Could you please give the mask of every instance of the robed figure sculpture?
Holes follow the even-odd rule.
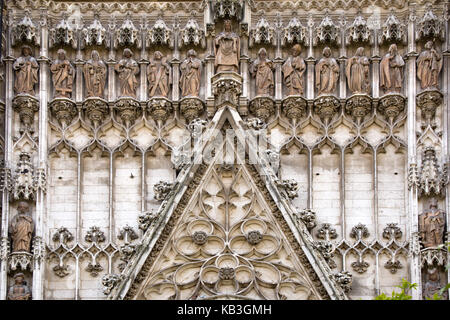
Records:
[[[417,76],[420,81],[422,89],[435,88],[439,87],[439,74],[442,68],[442,56],[434,49],[432,41],[428,41],[425,45],[425,50],[422,51],[417,60]]]
[[[139,67],[136,61],[132,58],[133,54],[130,49],[126,48],[123,52],[123,56],[124,58],[119,61],[115,66],[115,70],[119,73],[119,77],[121,92],[121,96],[136,98],[136,93],[138,82],[136,76],[139,72]]]
[[[34,229],[34,224],[33,220],[29,211],[29,206],[27,202],[23,201],[18,203],[18,214],[12,219],[11,224],[10,230],[12,243],[12,252],[30,252],[31,246],[32,236]]]
[[[224,31],[219,34],[215,39],[215,47],[214,45],[215,53],[215,62],[216,72],[227,71],[232,71],[237,73],[239,69],[240,47],[240,41],[238,35],[231,30],[231,20],[224,20]]]
[[[316,86],[318,90],[318,95],[325,94],[333,94],[336,89],[339,76],[339,66],[336,61],[331,55],[331,50],[328,46],[323,49],[323,56],[320,60],[316,66]]]
[[[202,61],[197,58],[197,54],[195,50],[191,49],[187,52],[187,56],[180,66],[181,73],[180,84],[182,95],[182,97],[190,96],[195,97],[199,97],[200,86],[202,67]]]
[[[282,70],[285,84],[288,89],[288,95],[303,95],[304,91],[304,84],[303,75],[306,69],[306,65],[302,57],[300,57],[301,49],[301,45],[297,44],[292,47],[292,56],[288,57],[282,67]]]
[[[270,59],[267,58],[267,52],[265,48],[261,48],[258,53],[258,58],[252,63],[250,70],[251,74],[256,78],[256,95],[271,95],[274,87],[274,79],[273,72],[274,68],[273,63]]]
[[[97,97],[104,98],[104,91],[106,80],[107,67],[104,62],[100,60],[99,53],[94,49],[91,54],[91,59],[89,59],[83,67],[83,71],[85,79],[87,93],[87,97]]]
[[[32,52],[31,48],[28,46],[23,46],[21,51],[22,55],[13,63],[13,68],[16,72],[16,76],[15,80],[14,89],[16,94],[27,94],[34,95],[34,85],[38,83],[38,72],[39,66],[37,60],[31,56]]]
[[[430,205],[429,209],[424,211],[423,213],[419,215],[419,230],[422,243],[425,248],[436,247],[443,243],[444,239],[445,217],[445,213],[441,210],[438,209],[437,201],[434,197],[430,201]]]
[[[52,75],[53,84],[55,92],[55,98],[61,97],[70,98],[72,93],[72,89],[75,72],[75,70],[70,62],[66,57],[66,51],[63,49],[58,49],[57,54],[58,58],[53,62],[50,68]]]
[[[361,93],[369,93],[370,89],[369,71],[370,63],[368,58],[364,54],[364,47],[359,47],[356,52],[354,56],[347,61],[346,69],[346,73],[347,81],[349,88],[352,92],[356,94]]]
[[[147,74],[149,85],[149,97],[158,96],[167,97],[169,92],[169,87],[172,81],[171,74],[171,68],[167,62],[163,55],[160,51],[155,51],[155,52],[147,70]]]
[[[383,90],[387,93],[391,92],[395,92],[399,93],[401,91],[403,79],[402,72],[403,67],[405,64],[403,58],[398,54],[397,45],[392,43],[389,48],[389,52],[384,56],[380,64],[380,85]]]

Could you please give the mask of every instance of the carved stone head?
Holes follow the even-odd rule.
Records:
[[[26,57],[32,55],[32,50],[30,46],[26,45],[24,45],[21,50],[22,55]]]
[[[434,45],[433,41],[429,41],[427,42],[426,43],[424,47],[427,49],[430,50],[432,49]]]
[[[359,47],[356,52],[356,56],[364,56],[364,47]]]
[[[397,55],[398,49],[397,50],[397,46],[394,42],[394,44],[391,44],[389,48],[389,53],[392,55]]]
[[[299,56],[301,53],[301,46],[299,44],[295,44],[292,48],[292,55],[295,57]]]
[[[61,60],[65,60],[66,56],[66,51],[63,49],[59,49],[57,52],[58,59]]]
[[[163,58],[163,54],[159,51],[155,51],[153,56],[155,60],[161,60]]]
[[[231,20],[227,19],[228,20],[224,20],[224,28],[226,32],[231,32],[231,26],[232,28]]]
[[[433,208],[435,209],[438,208],[438,203],[436,199],[436,197],[435,199],[434,197],[430,199],[429,203],[430,209],[434,209]]]
[[[126,58],[131,58],[133,56],[133,52],[128,48],[126,48],[125,50],[124,48],[123,55]]]
[[[18,205],[17,209],[19,214],[28,214],[29,212],[29,204],[25,201],[20,201],[18,204]]]
[[[267,52],[265,48],[261,48],[258,52],[258,56],[261,60],[265,60],[267,57]]]
[[[99,61],[100,58],[99,55],[98,51],[94,50],[91,53],[91,57],[93,61]]]
[[[324,57],[329,58],[331,55],[331,49],[329,47],[325,47],[323,50],[323,55]]]
[[[190,49],[189,51],[188,49],[187,56],[190,57],[195,58],[197,55],[196,51],[194,49]]]
[[[25,281],[25,277],[23,273],[18,273],[14,275],[14,276],[15,285],[22,285],[26,284]]]

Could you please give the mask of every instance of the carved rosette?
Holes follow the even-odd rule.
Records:
[[[187,121],[189,123],[193,120],[200,117],[204,110],[204,104],[202,100],[196,97],[184,97],[180,102],[180,109],[181,113],[183,116]]]
[[[86,99],[83,104],[83,111],[84,109],[88,119],[93,123],[94,127],[95,128],[96,128],[101,124],[103,120],[106,116],[108,114],[109,110],[107,102],[103,99],[96,97],[92,97]]]
[[[387,119],[391,125],[401,112],[405,111],[406,99],[402,95],[396,94],[387,94],[380,98],[377,108],[378,112],[379,112]]]
[[[180,47],[191,45],[198,46],[200,45],[204,49],[206,46],[205,32],[201,29],[195,19],[189,19],[184,28],[180,30],[178,41]]]
[[[29,131],[33,131],[33,127],[34,115],[39,109],[39,103],[38,99],[30,95],[26,94],[19,94],[13,99],[12,104],[13,108],[19,115],[21,126],[20,132]]]
[[[358,94],[359,95],[354,95],[347,100],[345,106],[345,113],[351,115],[358,125],[360,125],[365,116],[366,116],[373,111],[372,102],[371,97],[365,94],[362,95]]]
[[[134,123],[136,119],[142,112],[141,107],[138,101],[132,98],[128,97],[122,97],[115,101],[114,108],[116,112],[122,121],[126,128],[128,128]]]
[[[272,115],[275,113],[275,102],[272,98],[264,96],[258,96],[251,100],[249,107],[250,112],[259,118],[266,122],[270,117]]]
[[[149,100],[147,104],[148,113],[154,120],[158,122],[162,122],[168,119],[171,114],[172,114],[173,110],[172,102],[168,99],[164,97],[154,97]]]
[[[77,114],[77,109],[76,105],[72,100],[65,98],[56,98],[49,103],[50,109],[52,114],[58,121],[63,129],[70,125],[72,121]]]
[[[14,252],[10,254],[9,255],[8,268],[10,272],[16,270],[20,270],[24,271],[28,269],[30,270],[32,269],[33,255],[27,252]]]
[[[417,106],[421,109],[423,124],[425,126],[429,125],[433,126],[432,122],[435,116],[436,110],[442,103],[443,99],[443,94],[436,90],[426,90],[417,95]]]
[[[65,19],[65,16],[55,28],[50,29],[49,34],[49,44],[50,48],[60,45],[71,45],[75,50],[77,47],[77,41],[75,38],[76,33],[69,22]]]
[[[340,103],[338,99],[334,96],[323,95],[315,99],[314,104],[314,113],[316,113],[325,124],[327,126],[329,122],[338,111],[339,111],[340,107]]]
[[[221,72],[211,77],[213,93],[215,97],[215,101],[216,107],[218,107],[225,103],[228,103],[238,107],[239,103],[239,97],[242,92],[242,83],[243,79],[240,75],[234,72]]]
[[[303,97],[297,96],[289,96],[283,100],[282,105],[282,110],[286,117],[292,121],[295,126],[296,121],[298,121],[304,116],[305,116],[307,109],[307,101]]]
[[[26,11],[24,16],[22,20],[13,26],[11,38],[12,46],[22,43],[27,42],[37,46],[41,45],[40,44],[40,33],[32,21],[30,17],[29,11]]]

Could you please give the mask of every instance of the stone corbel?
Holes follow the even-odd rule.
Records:
[[[63,130],[72,123],[72,121],[78,113],[78,111],[75,102],[67,98],[56,98],[49,103],[49,107],[53,116],[57,119],[61,126]]]
[[[288,119],[292,122],[293,126],[305,116],[307,112],[307,100],[300,96],[289,96],[282,101],[282,110],[287,119]]]
[[[215,97],[215,107],[218,108],[224,104],[230,104],[236,107],[239,106],[239,97],[242,92],[242,85],[243,81],[242,77],[238,74],[234,72],[221,72],[214,75],[211,80],[212,84],[213,93]],[[207,110],[208,116],[212,116],[215,110]]]
[[[317,114],[324,123],[326,127],[334,116],[340,109],[341,105],[339,100],[335,96],[327,95],[322,95],[314,100],[314,113]]]
[[[258,96],[256,97],[250,101],[249,110],[252,114],[264,121],[267,122],[267,121],[271,116],[275,114],[276,106],[275,107],[275,102],[271,97],[265,96]]]
[[[436,90],[426,90],[417,95],[417,106],[420,108],[422,116],[422,128],[429,126],[435,129],[436,125],[433,121],[435,117],[436,109],[441,105],[443,101],[443,97],[442,93]]]
[[[86,99],[83,103],[82,108],[87,118],[93,125],[95,129],[99,127],[102,123],[104,119],[109,113],[109,108],[107,102],[103,99],[96,97],[91,97]]]
[[[134,124],[135,120],[142,114],[142,109],[138,101],[130,97],[121,97],[115,101],[114,106],[115,114],[117,114],[119,119],[125,126],[127,128]]]
[[[367,115],[373,112],[372,100],[370,96],[366,94],[356,94],[347,99],[345,105],[345,113],[351,115],[353,119],[359,127],[364,119]]]
[[[160,125],[169,118],[169,116],[174,112],[172,102],[168,99],[164,97],[153,97],[148,101],[147,106],[147,110],[150,117],[156,121]]]
[[[391,126],[399,115],[401,113],[405,110],[406,103],[406,99],[402,95],[396,94],[387,94],[380,98],[379,102],[377,106],[377,110],[387,119]]]
[[[20,133],[27,132],[34,132],[33,126],[34,118],[35,113],[39,110],[39,103],[38,99],[33,96],[26,94],[20,94],[16,95],[12,102],[13,109],[18,112],[21,124]]]
[[[185,118],[187,123],[189,123],[195,119],[200,117],[204,111],[205,109],[204,102],[200,99],[196,97],[186,97],[180,100],[180,109],[181,115]]]

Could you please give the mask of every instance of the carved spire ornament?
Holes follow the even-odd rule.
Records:
[[[444,192],[445,188],[448,183],[448,176],[447,167],[445,163],[441,171],[437,158],[435,149],[432,147],[426,147],[423,152],[422,166],[420,171],[419,184],[420,187],[419,192],[420,195],[431,196],[431,195],[440,196]]]

